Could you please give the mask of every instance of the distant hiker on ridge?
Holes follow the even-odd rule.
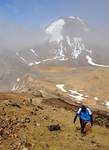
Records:
[[[73,122],[75,123],[78,116],[79,116],[81,128],[81,133],[86,133],[84,130],[87,123],[90,122],[92,127],[93,125],[93,118],[92,113],[90,109],[91,108],[89,108],[84,105],[81,106],[83,107],[80,107],[76,114]]]

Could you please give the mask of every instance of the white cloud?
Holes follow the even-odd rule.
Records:
[[[44,32],[41,28],[36,28],[32,29],[32,28],[25,26],[27,25],[21,26],[19,24],[19,26],[10,22],[2,20],[0,20],[0,50],[7,50],[5,49],[12,50],[17,50],[26,48],[30,48],[41,42],[46,38],[46,34]]]

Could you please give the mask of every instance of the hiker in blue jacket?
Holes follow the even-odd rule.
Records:
[[[89,108],[84,105],[82,105],[81,109],[80,107],[76,114],[73,122],[75,123],[78,116],[79,116],[81,128],[81,133],[85,133],[85,132],[84,130],[86,125],[89,121],[91,124],[92,127],[93,125],[93,118],[92,113],[90,109],[91,108]]]

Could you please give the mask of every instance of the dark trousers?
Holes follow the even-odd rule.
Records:
[[[81,133],[83,133],[86,125],[88,122],[83,121],[80,117],[80,119],[81,131]]]

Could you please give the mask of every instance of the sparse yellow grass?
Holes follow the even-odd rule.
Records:
[[[73,90],[78,90],[76,91],[83,90],[83,91],[79,92],[85,96],[86,95],[90,96],[87,98],[85,98],[84,103],[92,107],[97,108],[104,110],[106,110],[105,102],[109,100],[109,69],[107,68],[93,68],[95,67],[74,68],[70,66],[66,66],[55,66],[35,67],[34,69],[34,66],[32,72],[36,72],[36,76],[32,77],[32,76],[31,72],[29,78],[26,79],[26,86],[25,91],[29,91],[27,90],[31,87],[32,90],[39,89],[47,90],[50,92],[57,93],[57,91],[61,93],[66,96],[67,96],[67,93],[64,93],[60,90],[56,88],[56,84],[64,84],[67,91],[70,89]],[[41,74],[43,75],[41,78],[41,76],[37,78],[37,72],[43,73]],[[94,97],[98,97],[99,99],[97,102],[96,100],[95,102]],[[71,98],[71,102],[72,101],[71,97],[69,97],[69,101]],[[28,79],[31,77],[31,80]],[[104,106],[103,104],[104,102]]]
[[[79,120],[77,120],[76,124],[73,124],[74,112],[68,111],[63,108],[59,108],[48,106],[44,104],[40,104],[40,105],[43,109],[44,110],[39,109],[36,115],[31,115],[30,112],[34,109],[32,108],[37,108],[37,106],[31,106],[33,105],[26,106],[26,105],[19,109],[20,108],[12,107],[5,107],[6,114],[13,117],[16,116],[20,119],[24,119],[25,117],[29,117],[31,121],[31,122],[26,124],[26,128],[22,128],[16,133],[18,137],[14,139],[9,138],[8,140],[3,141],[0,145],[0,150],[11,150],[10,145],[12,143],[17,144],[22,141],[20,140],[25,140],[26,138],[27,142],[28,142],[32,144],[31,150],[84,150],[82,149],[89,150],[108,150],[109,148],[109,141],[108,143],[109,135],[109,130],[104,127],[101,127],[96,125],[92,128],[93,129],[88,131],[86,136],[82,137],[79,128]],[[60,124],[61,128],[61,131],[55,131],[51,132],[49,131],[47,126],[52,124]],[[34,126],[34,122],[38,123],[38,126]],[[47,119],[45,119],[46,117],[47,115]],[[19,150],[23,149],[19,148]]]
[[[77,68],[70,67],[66,65],[65,66],[61,65],[57,65],[53,66],[52,65],[50,66],[43,66],[37,67],[39,66],[35,66],[31,69],[34,71],[45,72],[53,73],[57,73],[68,72],[76,69]]]

